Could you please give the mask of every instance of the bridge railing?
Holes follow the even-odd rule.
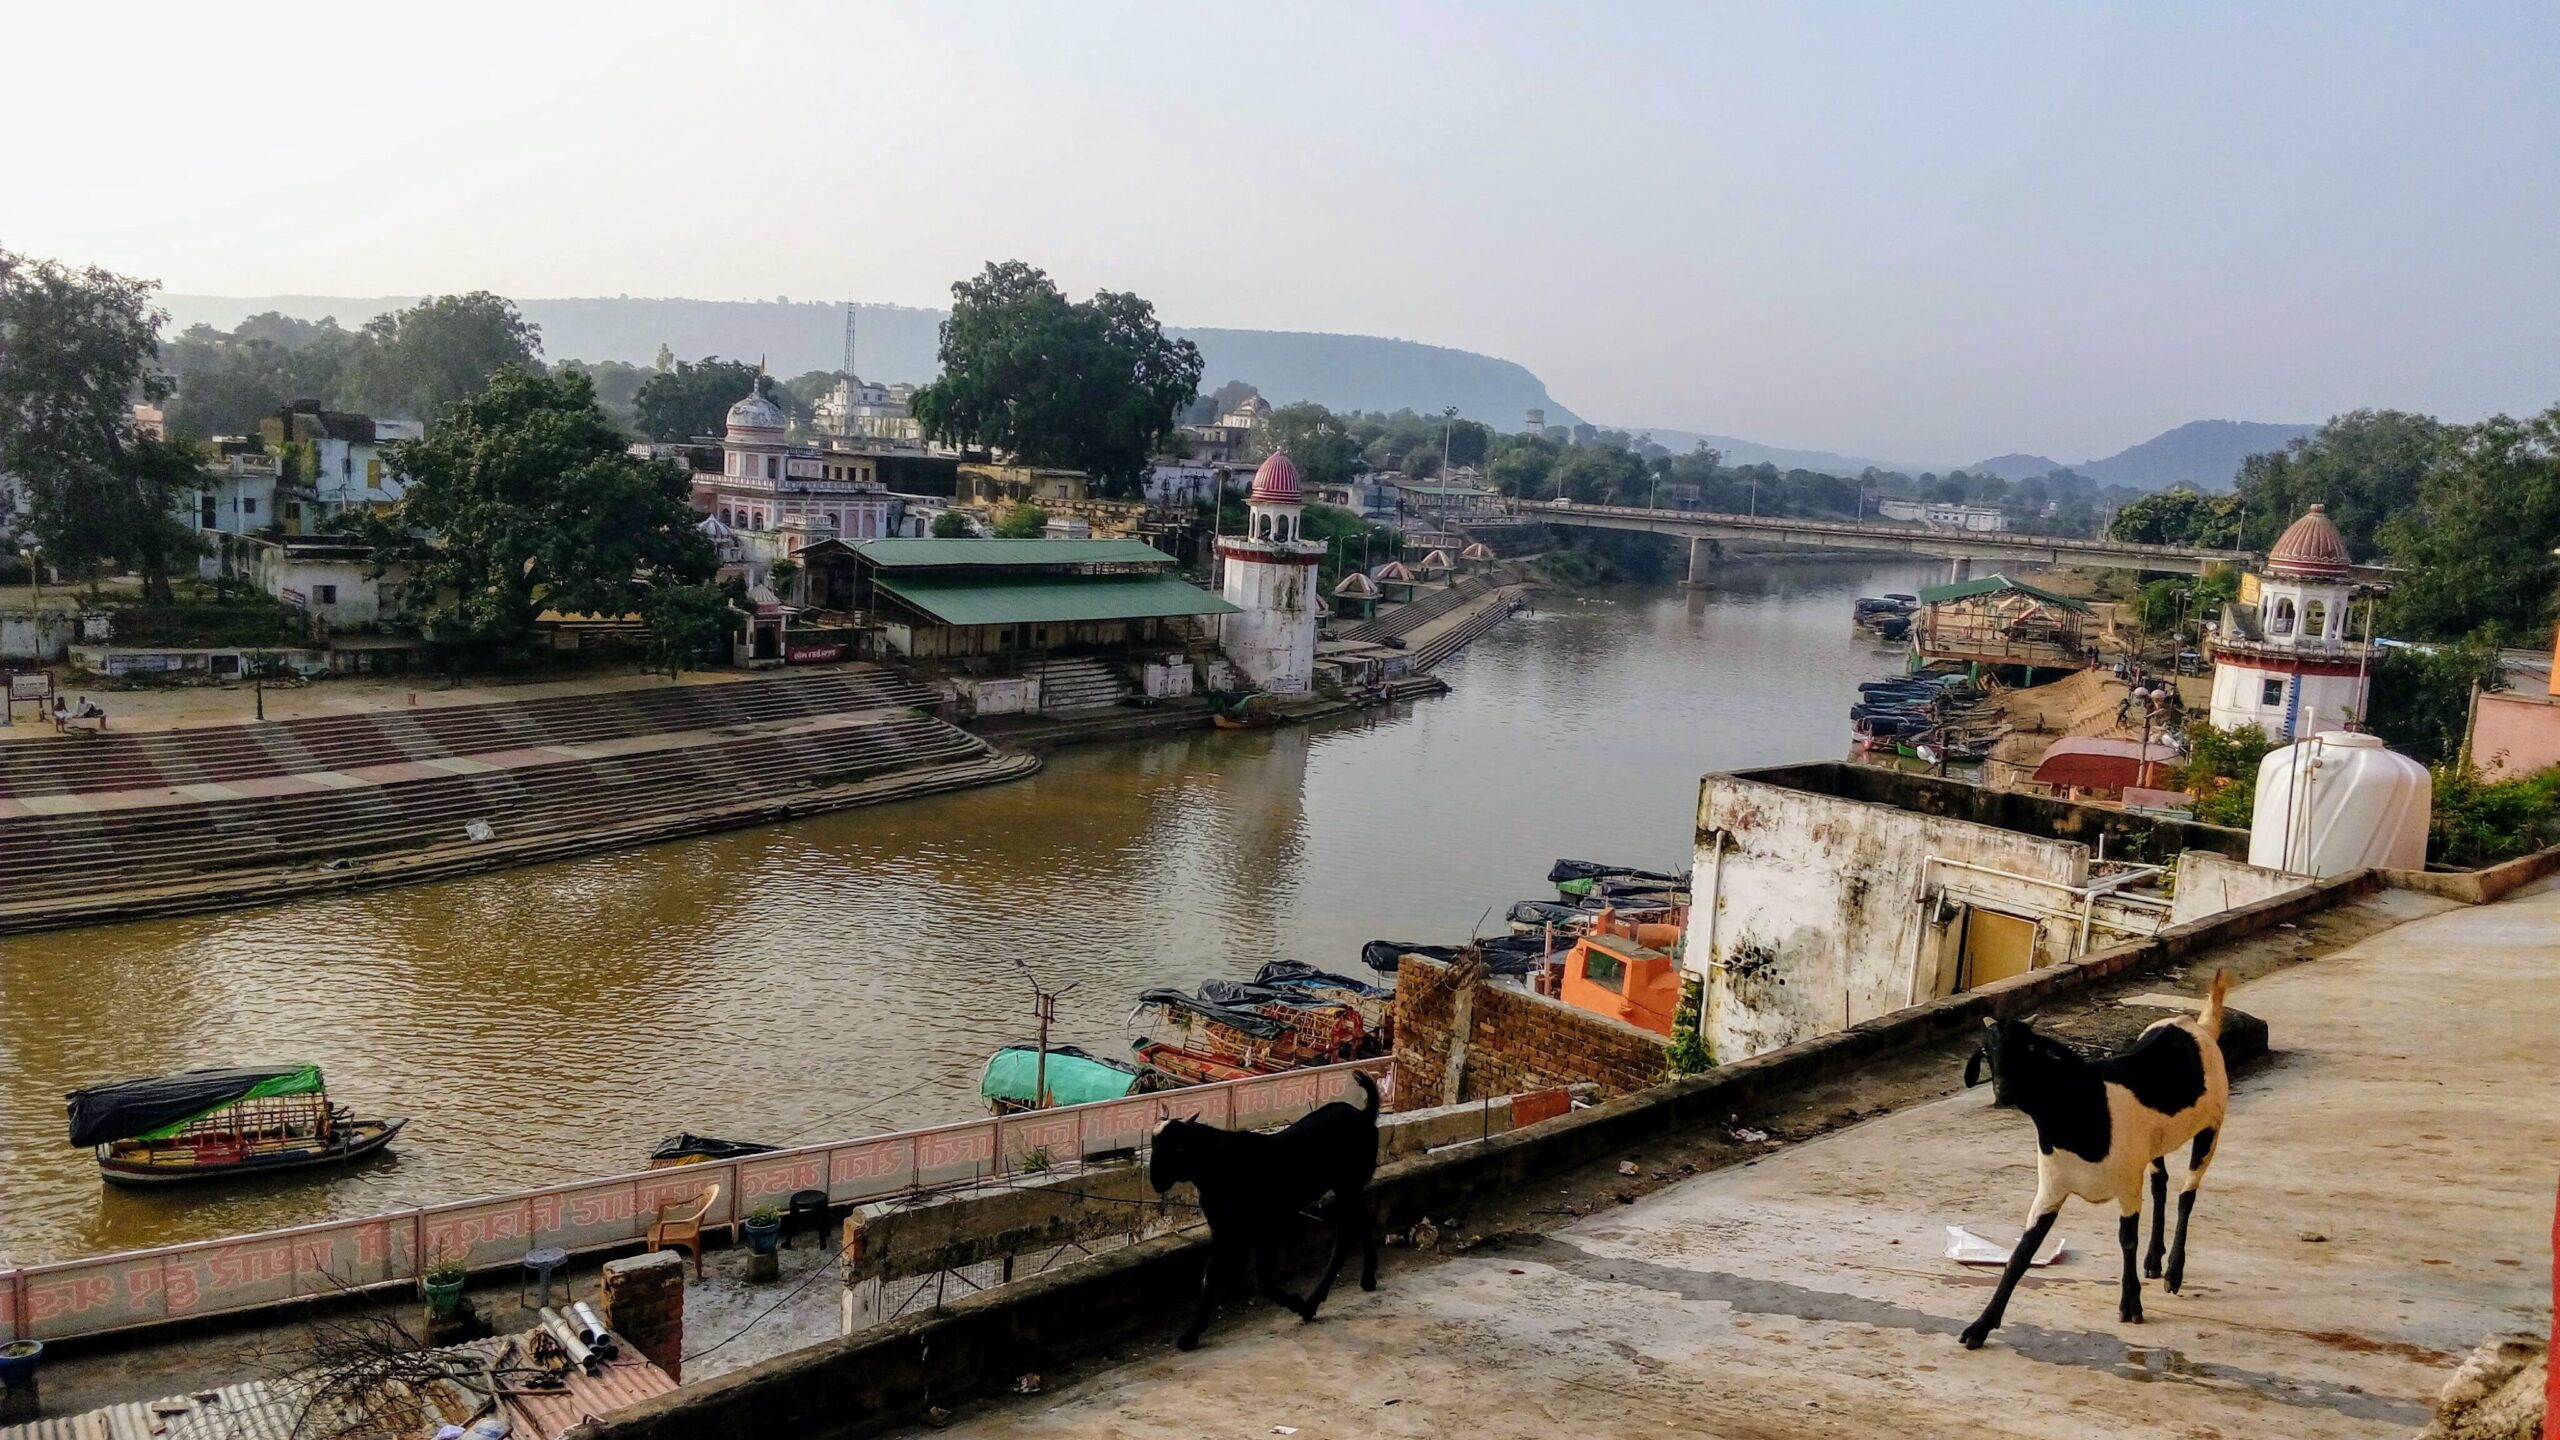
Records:
[[[1933,538],[1985,545],[2124,556],[2156,555],[2164,559],[2221,561],[2239,565],[2256,561],[2256,552],[2044,535],[2013,531],[1937,531],[1872,523],[1594,504],[1560,499],[1552,501],[1510,501],[1510,513],[1533,516],[1584,515],[1820,533],[1871,538]]]

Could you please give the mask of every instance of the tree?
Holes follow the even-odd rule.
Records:
[[[1049,517],[1045,511],[1029,504],[1013,504],[1007,506],[996,518],[994,532],[995,538],[1010,539],[1041,538],[1045,533],[1045,528]]]
[[[717,560],[688,503],[689,477],[679,466],[633,458],[584,375],[545,376],[510,365],[501,367],[485,389],[448,406],[422,440],[392,446],[390,464],[409,479],[404,496],[388,519],[366,518],[378,565],[408,568],[408,600],[432,636],[469,643],[506,644],[522,640],[543,608],[578,614],[691,616],[695,602],[658,599],[661,591],[708,581]]]
[[[953,285],[954,305],[941,329],[940,376],[915,394],[911,408],[929,438],[957,446],[997,448],[1022,463],[1083,470],[1107,496],[1137,493],[1153,453],[1169,439],[1180,411],[1196,397],[1203,361],[1191,341],[1165,338],[1149,303],[1132,294],[1102,291],[1086,302],[1069,302],[1042,271],[1020,262],[990,263],[980,277]]]
[[[192,531],[173,513],[180,492],[194,488],[199,473],[191,449],[149,441],[133,427],[132,405],[166,398],[171,383],[158,366],[158,328],[167,317],[149,302],[154,282],[0,253],[0,472],[17,475],[26,496],[25,526],[42,545],[46,563],[93,581],[109,562],[122,562],[141,573],[147,598],[166,601],[173,562],[192,544]]]
[[[671,677],[696,664],[700,656],[737,632],[740,619],[731,595],[721,587],[705,583],[659,585],[649,591],[641,609],[652,635],[647,650],[652,669],[663,667]]]
[[[2507,640],[2538,639],[2549,627],[2552,598],[2560,573],[2550,550],[2560,543],[2560,405],[2521,422],[2502,415],[2442,432],[2440,458],[2424,475],[2415,501],[2385,523],[2381,533],[2391,561],[2402,568],[2384,611],[2393,635],[2448,639],[2487,626]]]
[[[349,400],[373,413],[433,416],[481,389],[502,366],[538,369],[539,328],[523,319],[512,302],[487,291],[429,297],[416,306],[375,317],[357,333],[349,364]]]
[[[2206,718],[2196,718],[2187,726],[2187,759],[2178,771],[2178,787],[2196,797],[2196,818],[2207,823],[2245,829],[2252,820],[2258,765],[2278,743],[2255,725],[2216,727]]]
[[[1306,401],[1274,409],[1267,417],[1258,442],[1263,455],[1285,450],[1306,486],[1314,487],[1344,484],[1367,468],[1359,446],[1345,423],[1323,406]]]
[[[936,515],[930,526],[930,533],[935,539],[972,538],[975,532],[967,517],[958,511],[947,509]]]
[[[647,376],[636,391],[633,404],[634,424],[643,436],[654,441],[673,442],[722,434],[730,408],[762,385],[760,369],[745,362],[706,356],[699,362],[681,362]]]
[[[656,373],[647,368],[620,361],[609,360],[590,363],[576,360],[564,360],[558,364],[562,371],[573,371],[586,375],[594,385],[599,404],[620,423],[634,425],[637,392]]]
[[[2249,456],[2235,481],[2245,509],[2244,544],[2264,551],[2313,503],[2323,504],[2358,560],[2374,559],[2380,547],[2379,532],[2385,521],[2417,504],[2421,481],[2441,453],[2446,427],[2432,417],[2396,411],[2359,410],[2333,418],[2312,436],[2293,440],[2284,451]]]
[[[2430,764],[2454,759],[2466,742],[2474,691],[2506,688],[2497,646],[2491,634],[2485,630],[2457,643],[2429,646],[2395,646],[2385,649],[2374,665],[2366,728],[2411,757]]]
[[[2242,505],[2239,495],[2205,496],[2191,490],[2178,488],[2143,496],[2119,509],[2109,526],[2109,537],[2126,543],[2187,546],[2224,549],[2238,546]]]

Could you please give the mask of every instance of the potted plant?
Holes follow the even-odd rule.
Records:
[[[422,1287],[432,1316],[439,1319],[450,1318],[458,1305],[468,1274],[468,1267],[462,1257],[441,1253],[428,1262],[422,1274]]]
[[[768,1203],[759,1205],[749,1211],[744,1222],[744,1232],[752,1255],[774,1255],[778,1251],[783,1213],[779,1206]]]
[[[0,1389],[15,1391],[22,1390],[30,1384],[45,1347],[42,1342],[29,1339],[0,1344]]]

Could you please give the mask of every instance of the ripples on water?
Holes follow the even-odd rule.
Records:
[[[1068,750],[1026,782],[447,883],[259,910],[0,941],[0,1263],[35,1261],[436,1202],[638,1167],[653,1142],[680,1129],[784,1144],[975,1116],[978,1066],[995,1045],[1029,1038],[1027,963],[1064,998],[1058,1039],[1120,1054],[1134,994],[1287,957],[1350,970],[1367,938],[1449,941],[1531,895],[1558,854],[1684,869],[1703,772],[1840,755],[1853,687],[1896,663],[1849,626],[1849,597],[1926,582],[1923,566],[1732,568],[1733,586],[1694,601],[1661,590],[1549,598],[1442,669],[1457,691],[1363,721]],[[64,1139],[61,1093],[75,1085],[196,1065],[308,1059],[322,1064],[339,1101],[413,1117],[391,1156],[329,1178],[241,1182],[166,1193],[113,1191]]]

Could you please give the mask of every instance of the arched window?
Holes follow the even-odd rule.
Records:
[[[2314,639],[2328,638],[2328,616],[2324,601],[2314,599],[2306,602],[2303,617],[2303,630],[2306,637]]]
[[[2293,601],[2289,598],[2280,598],[2275,601],[2267,623],[2267,633],[2271,636],[2288,636],[2294,633],[2296,617]]]

